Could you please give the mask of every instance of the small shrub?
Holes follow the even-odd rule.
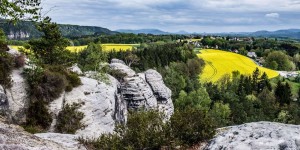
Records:
[[[125,150],[130,149],[159,149],[165,146],[169,146],[171,141],[170,137],[170,129],[168,123],[164,123],[163,119],[163,115],[155,111],[150,111],[148,112],[142,111],[138,112],[131,112],[129,116],[126,125],[117,125],[115,129],[115,133],[111,134],[106,134],[101,135],[98,139],[90,140],[86,140],[82,138],[79,139],[80,142],[90,149],[98,149],[102,150],[111,149]]]
[[[39,133],[43,132],[45,130],[43,128],[39,126],[26,125],[22,127],[24,128],[24,130],[32,134]]]
[[[123,71],[117,70],[112,69],[112,70],[109,71],[109,74],[114,77],[119,81],[123,80],[123,78],[128,74],[121,72]]]
[[[80,84],[81,86],[81,81],[79,77],[76,73],[72,73],[70,71],[66,77],[68,81],[70,86],[75,87],[79,86]]]
[[[74,88],[70,85],[67,85],[65,89],[66,92],[71,92],[73,89]]]
[[[191,146],[200,142],[210,139],[214,136],[215,130],[214,130],[216,126],[212,119],[206,113],[199,109],[187,107],[186,109],[179,111],[175,111],[175,112],[171,118],[171,124],[172,132],[177,140],[183,145]]]
[[[42,88],[42,93],[45,99],[46,100],[50,102],[51,101],[59,97],[61,94],[65,89],[66,85],[66,80],[64,76],[56,72],[45,71],[44,74],[43,79],[40,85]]]
[[[30,130],[34,131],[36,131],[31,129],[36,129],[36,127],[40,127],[43,129],[47,129],[50,125],[52,121],[52,118],[47,109],[46,104],[43,100],[39,100],[31,99],[28,110],[27,109],[26,126],[30,127],[28,129],[29,132]]]
[[[0,84],[4,86],[4,88],[9,88],[11,85],[11,79],[10,74],[12,70],[13,66],[13,58],[5,52],[0,52]]]
[[[74,104],[70,106],[68,103],[63,109],[61,112],[59,112],[57,120],[56,129],[57,132],[62,133],[75,134],[75,133],[77,130],[82,128],[85,127],[80,121],[84,118],[84,115],[81,111],[80,113],[77,109],[81,106],[78,104]]]
[[[15,67],[18,68],[23,67],[25,64],[25,56],[23,55],[19,55],[15,57]]]

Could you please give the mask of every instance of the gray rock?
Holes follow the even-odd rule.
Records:
[[[124,99],[127,102],[129,110],[130,109],[139,109],[143,108],[148,109],[152,109],[157,108],[157,101],[155,97],[151,88],[143,78],[138,75],[136,75],[132,77],[126,77],[125,76],[124,81],[121,85],[121,92]]]
[[[125,65],[125,62],[121,60],[113,58],[111,61],[111,63],[120,63]]]
[[[4,89],[0,84],[0,116],[1,114],[3,115],[7,115],[8,105],[8,99],[5,93]]]
[[[126,65],[122,63],[118,63],[114,62],[113,64],[112,62],[109,66],[110,68],[114,70],[118,70],[124,73],[128,76],[131,77],[135,75],[136,74],[135,71],[134,71],[129,67]]]
[[[155,96],[157,100],[158,105],[160,110],[164,112],[168,118],[170,118],[174,111],[174,108],[173,103],[171,97],[172,94],[170,89],[164,84],[162,76],[155,70],[151,69],[145,72],[145,79],[149,85],[150,85]]]
[[[20,127],[16,125],[6,124],[2,118],[0,118],[0,149],[9,150],[83,150],[85,149],[81,146],[77,147],[73,147],[72,148],[70,144],[64,145],[62,140],[60,143],[43,139],[31,134],[26,132]]]
[[[79,75],[83,74],[82,70],[79,68],[77,64],[75,64],[71,67],[67,69],[73,72],[78,74]]]
[[[114,131],[115,122],[125,122],[127,114],[127,110],[126,103],[123,103],[123,100],[120,99],[120,95],[118,93],[119,82],[115,79],[109,75],[110,84],[106,84],[97,80],[85,77],[80,77],[82,84],[81,86],[74,88],[71,92],[67,92],[57,99],[50,103],[49,108],[54,117],[54,121],[51,126],[55,126],[55,121],[56,117],[61,110],[64,105],[69,104],[78,103],[82,104],[78,110],[84,113],[84,117],[81,122],[86,126],[84,129],[81,129],[76,132],[76,135],[85,137],[90,138],[97,138],[103,133],[110,133]]]
[[[86,148],[82,145],[75,139],[79,138],[78,136],[70,134],[66,134],[52,133],[40,133],[36,134],[33,134],[36,136],[46,140],[52,141],[56,143],[60,144],[70,149],[72,149],[85,150]]]
[[[300,148],[299,141],[300,143],[300,126],[294,125],[290,125],[272,122],[256,122],[252,123],[249,123],[236,126],[227,127],[219,129],[219,132],[214,139],[213,138],[205,149],[210,149],[214,150],[217,149],[224,150],[228,149],[235,150],[263,150],[267,149],[278,150],[299,150]]]
[[[8,104],[8,100],[3,87],[0,85],[0,106],[6,106]]]
[[[5,114],[8,114],[8,118],[15,123],[20,124],[25,122],[26,120],[25,111],[28,107],[28,101],[27,90],[28,86],[26,82],[26,81],[22,75],[23,69],[19,69],[17,70],[13,70],[11,76],[12,81],[12,85],[11,88],[7,89],[6,90],[6,95],[8,99],[8,112]]]

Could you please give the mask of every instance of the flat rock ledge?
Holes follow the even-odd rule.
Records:
[[[279,123],[271,122],[255,122],[253,123],[248,123],[236,126],[232,126],[219,129],[219,133],[215,137],[215,138],[210,141],[208,145],[205,149],[210,150],[300,150],[300,125],[291,125]]]

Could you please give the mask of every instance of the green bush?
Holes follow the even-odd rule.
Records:
[[[46,106],[46,102],[42,101],[44,100],[31,99],[31,102],[29,103],[29,107],[27,111],[26,124],[27,127],[31,127],[26,129],[33,131],[39,131],[42,129],[47,129],[50,125],[52,121],[52,118],[48,111],[47,107]],[[36,129],[38,128],[41,127],[41,129],[37,130]]]
[[[56,72],[60,74],[65,76],[66,82],[66,86],[65,90],[68,92],[72,91],[73,87],[77,87],[77,86],[81,85],[81,81],[78,75],[75,73],[68,71],[64,66],[60,65],[50,65],[52,66],[47,66],[47,69],[52,72]]]
[[[169,138],[171,137],[169,125],[168,123],[164,123],[163,119],[163,115],[155,111],[150,111],[148,112],[142,111],[138,112],[131,112],[129,116],[128,115],[128,120],[126,125],[117,125],[115,129],[115,133],[113,134],[102,135],[102,136],[95,140],[86,140],[82,138],[78,140],[90,149],[99,149],[103,150],[110,149],[120,150],[135,149],[159,149],[164,146],[168,146],[171,140]]]
[[[80,112],[77,110],[80,106],[80,104],[76,104],[70,105],[68,103],[58,115],[56,127],[56,131],[60,133],[75,134],[75,133],[77,130],[82,128],[85,127],[80,121],[84,118],[84,114],[81,112]]]
[[[171,124],[172,132],[174,135],[175,139],[177,139],[182,145],[186,145],[190,146],[206,140],[210,139],[214,136],[215,132],[215,130],[214,130],[216,126],[212,119],[204,112],[202,110],[194,108],[189,107],[183,110],[178,111],[175,111],[175,112],[171,118]]]
[[[73,86],[71,87],[76,87],[80,85],[81,85],[81,81],[79,77],[76,73],[69,72],[66,77],[69,83],[69,85]]]
[[[65,89],[66,85],[66,81],[65,76],[62,75],[62,74],[55,72],[45,71],[44,74],[42,81],[40,85],[41,89],[42,89],[41,93],[45,99],[45,100],[49,102],[59,97],[61,94]]]
[[[6,88],[7,88],[11,86],[11,79],[10,74],[12,70],[13,66],[13,58],[5,52],[0,52],[0,85],[3,85],[5,89]]]

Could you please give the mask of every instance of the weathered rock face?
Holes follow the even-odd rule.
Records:
[[[92,72],[88,73],[84,73],[85,76],[80,77],[82,84],[78,87],[74,88],[71,92],[65,92],[57,99],[53,101],[48,105],[49,111],[53,117],[53,121],[48,132],[55,132],[56,119],[59,113],[66,104],[71,104],[76,103],[81,104],[79,111],[84,113],[84,117],[81,121],[85,126],[85,128],[76,131],[75,136],[90,138],[98,138],[101,134],[113,132],[116,123],[122,123],[126,122],[128,109],[134,109],[145,108],[146,110],[153,109],[157,109],[165,113],[169,118],[173,112],[173,106],[171,98],[171,90],[164,85],[161,75],[154,70],[149,70],[144,73],[137,74],[129,67],[119,60],[115,60],[110,64],[110,68],[118,70],[128,75],[121,80],[121,83],[112,76],[108,75],[108,82],[104,82],[93,79]],[[12,87],[4,92],[4,90],[0,87],[0,102],[1,110],[8,114],[10,119],[15,121],[15,123],[22,123],[26,121],[25,112],[28,106],[27,87],[26,81],[21,74],[22,70],[21,69],[12,71]],[[70,70],[79,74],[83,74],[78,67],[74,66]],[[48,134],[44,136],[48,136],[52,137],[52,135]],[[67,138],[70,136],[63,136],[62,138]],[[58,137],[63,135],[54,135]]]
[[[124,122],[126,118],[127,111],[126,104],[120,98],[118,91],[119,82],[115,79],[109,75],[109,80],[110,84],[106,84],[90,78],[85,77],[81,77],[82,85],[74,89],[70,92],[65,93],[59,98],[50,103],[49,108],[52,113],[56,117],[62,109],[64,105],[69,104],[78,103],[83,105],[79,109],[79,111],[84,113],[85,117],[80,121],[87,126],[83,129],[77,131],[75,135],[91,138],[98,138],[100,134],[105,133],[113,132],[114,127],[116,122]],[[51,125],[54,126],[55,122]]]
[[[3,87],[0,85],[0,114],[5,114],[6,110],[7,112],[8,106],[8,100]]]
[[[61,142],[55,142],[41,138],[26,132],[20,127],[16,125],[11,125],[5,124],[3,119],[0,118],[0,149],[9,150],[82,150],[86,149],[84,147],[79,145],[77,141],[71,139],[75,139],[69,137],[68,140],[62,140],[63,138],[56,140]],[[60,136],[63,137],[63,135]]]
[[[30,37],[30,34],[26,32],[22,31],[15,31],[17,32],[10,31],[9,35],[7,35],[8,39],[25,39]]]
[[[125,77],[123,82],[121,85],[121,93],[124,99],[127,103],[128,104],[128,108],[137,110],[138,109],[144,108],[149,109],[155,109],[157,106],[157,102],[156,97],[155,97],[151,88],[147,83],[141,76],[145,76],[143,75],[145,74],[140,74],[140,76],[138,75],[137,75],[130,77]]]
[[[164,84],[162,76],[155,70],[150,69],[145,72],[145,79],[150,86],[151,86],[153,93],[155,96],[157,100],[157,105],[158,103],[159,110],[163,111],[169,117],[173,114],[174,110],[173,102],[172,101],[171,96],[172,94],[170,89]]]
[[[6,88],[7,104],[6,102],[7,107],[6,116],[7,114],[9,119],[15,123],[16,123],[20,124],[25,122],[26,120],[25,111],[28,106],[27,87],[26,81],[22,75],[23,70],[21,69],[17,70],[13,70],[11,76],[12,81],[12,85],[11,88],[7,89]]]
[[[257,122],[255,123],[249,123],[241,125],[228,127],[220,129],[220,133],[210,142],[206,149],[210,149],[215,150],[215,149],[222,150],[264,150],[270,149],[275,150],[300,150],[300,126],[294,125],[290,125],[278,123],[270,122]]]
[[[141,73],[137,74],[131,69],[127,66],[122,63],[118,63],[115,59],[110,65],[111,69],[118,70],[123,73],[128,74],[121,83],[121,94],[126,102],[129,109],[138,109],[142,108],[149,109],[157,109],[165,113],[166,117],[169,118],[173,114],[174,110],[173,104],[171,98],[171,91],[164,83],[161,75],[156,71],[151,69],[146,71],[145,73]]]

